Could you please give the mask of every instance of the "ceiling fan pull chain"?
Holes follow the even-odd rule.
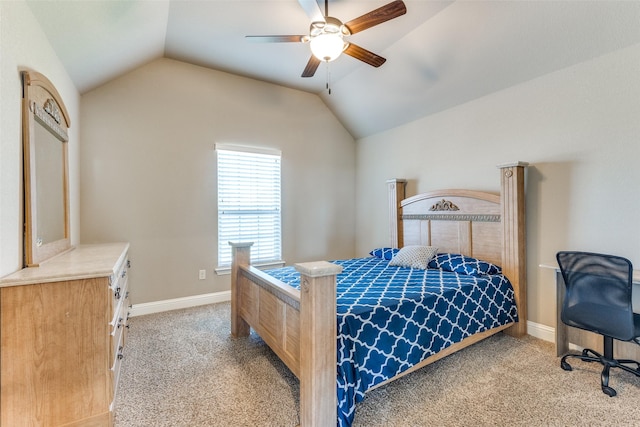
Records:
[[[330,73],[329,64],[327,61],[326,66],[326,88],[329,95],[331,95],[330,80]]]

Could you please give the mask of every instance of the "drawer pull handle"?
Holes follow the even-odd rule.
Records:
[[[114,295],[116,299],[120,299],[121,295],[120,294],[121,288],[119,287],[117,287],[115,291]]]
[[[129,260],[127,260],[127,268],[131,268],[131,261]]]
[[[123,359],[124,356],[122,352],[123,348],[123,346],[119,346],[118,351],[118,353],[117,357],[119,360]]]
[[[117,328],[120,328],[122,325],[123,318],[121,316],[118,320]]]

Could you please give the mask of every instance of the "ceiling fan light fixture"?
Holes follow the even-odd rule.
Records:
[[[386,59],[355,44],[348,42],[351,35],[362,31],[403,15],[407,12],[405,4],[402,0],[394,0],[387,4],[362,15],[343,24],[339,19],[329,16],[328,0],[324,1],[324,13],[320,8],[317,0],[298,0],[300,4],[312,21],[307,35],[246,36],[249,40],[256,41],[279,42],[298,42],[310,44],[311,55],[301,75],[302,78],[313,77],[320,63],[333,61],[339,57],[343,51],[349,56],[375,67],[379,67],[385,63]]]
[[[310,48],[313,55],[318,59],[322,61],[329,62],[334,60],[339,57],[346,47],[347,46],[340,33],[324,33],[312,38],[310,42]]]

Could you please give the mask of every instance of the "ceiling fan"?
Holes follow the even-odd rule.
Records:
[[[402,0],[394,1],[343,24],[339,19],[328,15],[328,0],[325,0],[325,12],[323,13],[315,0],[297,0],[312,21],[308,35],[288,35],[246,36],[250,41],[265,42],[292,42],[309,43],[312,54],[301,76],[306,77],[313,77],[320,63],[334,61],[342,52],[375,67],[382,66],[386,59],[351,42],[347,41],[348,37],[356,33],[400,16],[406,13],[406,7]]]

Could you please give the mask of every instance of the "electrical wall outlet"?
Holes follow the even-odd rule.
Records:
[[[199,270],[199,280],[203,280],[206,279],[206,270]]]

